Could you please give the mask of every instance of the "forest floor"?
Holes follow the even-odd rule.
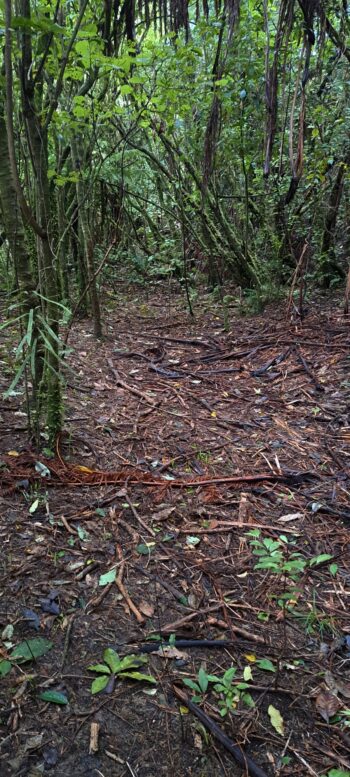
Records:
[[[26,441],[23,395],[17,394],[1,402],[0,637],[0,674],[0,772],[2,776],[109,777],[230,777],[242,775],[340,775],[349,773],[350,713],[350,550],[350,332],[338,298],[319,298],[310,304],[304,321],[291,320],[284,302],[244,318],[232,309],[228,331],[224,330],[220,306],[204,295],[191,320],[182,298],[170,287],[160,285],[149,291],[133,288],[105,297],[105,338],[101,343],[93,339],[90,321],[78,321],[71,330],[64,431],[54,453],[35,454]],[[102,663],[106,648],[147,658],[149,663],[138,670],[154,676],[156,683],[116,676],[101,693],[91,695],[92,664]],[[8,387],[16,335],[1,333],[2,391]],[[193,694],[182,680],[197,679],[202,689],[194,694],[207,719],[185,703]],[[219,691],[206,675],[222,676],[231,666],[237,669],[226,676],[227,692]],[[232,744],[252,759],[243,770],[227,748]],[[206,729],[211,720],[228,737],[223,745]],[[261,556],[254,554],[259,531],[266,558],[261,569],[254,568]],[[171,644],[161,648],[152,638],[161,636]],[[226,701],[233,710],[220,716]]]

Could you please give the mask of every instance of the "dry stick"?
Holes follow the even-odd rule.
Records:
[[[118,372],[115,369],[111,360],[107,359],[108,365],[115,378],[117,385],[121,387],[140,398],[145,400],[149,404],[155,407],[157,403],[145,394],[133,387],[128,385],[124,381],[120,379]]]
[[[125,482],[132,485],[143,485],[152,487],[159,486],[163,487],[188,488],[200,487],[208,485],[215,485],[248,483],[252,483],[266,481],[272,481],[287,482],[294,477],[300,482],[304,477],[320,477],[314,472],[301,472],[294,474],[277,474],[272,472],[250,475],[219,477],[203,480],[198,479],[194,480],[169,480],[165,479],[159,480],[151,478],[145,480],[141,478],[137,479],[130,476],[126,476],[124,481],[120,478],[120,473],[93,471],[91,474],[99,476],[102,480],[95,481],[87,478],[83,481],[75,481],[69,485],[76,486],[93,486],[111,483],[116,483],[121,484]],[[75,475],[80,473],[72,469]],[[52,463],[51,468],[54,472]]]
[[[131,508],[132,513],[137,521],[143,528],[143,529],[154,537],[157,536],[155,532],[151,527],[147,525],[139,515],[134,506],[127,495],[125,495],[125,500],[129,506],[130,510]]]
[[[61,515],[60,518],[60,519],[62,523],[66,529],[70,534],[78,534],[78,530],[73,527],[70,526],[65,516]]]
[[[283,528],[283,533],[289,533],[294,534],[298,533],[297,530],[290,528],[286,528],[283,524],[278,526],[267,524],[247,522],[233,521],[235,522],[224,522],[213,528],[199,529],[195,528],[196,534],[204,534],[217,533],[229,531],[233,528],[247,527],[252,528],[262,528],[269,531],[277,531],[281,532]],[[182,533],[188,533],[188,529],[180,529],[179,532]]]
[[[212,719],[197,705],[188,699],[187,695],[180,689],[173,684],[173,691],[178,698],[201,722],[210,733],[218,740],[243,768],[247,770],[248,774],[252,777],[267,777],[267,774],[247,755],[243,751],[239,746],[234,744],[232,741]]]
[[[121,564],[119,572],[115,582],[119,590],[126,602],[129,608],[133,612],[139,624],[144,624],[145,619],[135,605],[131,599],[123,584],[122,580],[124,571],[125,561],[123,560]]]
[[[63,670],[67,656],[72,629],[73,625],[74,617],[73,615],[70,619],[68,624],[64,642],[64,646],[62,659],[61,664],[61,670]]]
[[[89,614],[102,602],[105,597],[109,592],[113,586],[113,583],[109,583],[102,591],[100,595],[98,597],[87,605],[86,613]],[[91,603],[91,607],[89,606],[90,604]]]
[[[303,261],[304,261],[304,257],[307,249],[309,245],[307,241],[305,242],[295,270],[293,276],[289,295],[288,300],[287,311],[287,315],[289,315],[291,307],[293,303],[293,297],[296,283],[301,274]]]
[[[314,384],[317,391],[325,392],[325,387],[321,385],[309,367],[306,361],[297,347],[294,350],[298,360],[301,364],[306,373],[310,378]]]
[[[214,612],[222,608],[222,604],[218,604],[204,609],[204,610],[194,612],[179,619],[179,620],[168,623],[161,627],[161,632],[171,633],[176,632],[177,628],[188,623],[199,615],[210,612]],[[244,628],[231,625],[230,627],[232,632],[249,640],[251,640],[257,643],[266,645],[264,638],[252,633]]]
[[[99,749],[99,740],[100,724],[95,721],[91,723],[90,730],[89,755],[92,755],[97,753]]]

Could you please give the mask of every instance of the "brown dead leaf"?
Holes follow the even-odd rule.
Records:
[[[215,626],[219,628],[226,629],[228,628],[228,624],[224,621],[220,619],[218,619],[212,616],[208,616],[207,621],[208,625]]]
[[[277,522],[285,523],[291,521],[297,520],[303,518],[303,513],[299,512],[295,512],[297,513],[289,513],[277,519],[279,521]]]
[[[175,511],[175,507],[166,507],[152,514],[152,519],[159,521],[165,520]]]
[[[329,718],[335,715],[341,705],[337,697],[333,694],[328,691],[320,693],[317,697],[315,703],[317,711],[326,722],[329,723]]]
[[[141,613],[147,617],[152,617],[154,614],[154,606],[145,601],[141,601],[139,605],[139,609]]]
[[[202,751],[202,739],[199,733],[195,733],[194,736],[194,747],[199,750]]]
[[[157,651],[153,652],[153,655],[157,655],[163,658],[172,659],[188,659],[188,653],[181,651],[175,647],[171,646],[161,646]]]
[[[344,698],[349,699],[350,697],[350,684],[344,682],[338,678],[334,677],[330,671],[326,671],[324,677],[325,682],[329,690],[335,694],[340,693]]]

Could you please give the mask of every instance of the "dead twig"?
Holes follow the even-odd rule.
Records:
[[[63,670],[67,656],[68,653],[70,640],[73,626],[74,618],[74,616],[72,616],[69,621],[67,627],[64,643],[63,653],[62,657],[61,666],[61,670]]]
[[[126,602],[129,608],[133,613],[137,619],[138,623],[143,624],[145,623],[145,618],[140,612],[136,606],[131,599],[122,581],[124,571],[125,561],[123,560],[121,564],[119,572],[115,582],[119,590]]]
[[[138,523],[142,526],[144,530],[152,536],[155,538],[156,534],[152,528],[146,524],[146,523],[139,515],[131,501],[127,495],[125,495],[125,500],[129,506],[129,507],[131,511]]]
[[[116,384],[127,391],[142,399],[154,407],[158,404],[152,399],[148,396],[139,390],[134,387],[128,385],[120,378],[118,373],[113,366],[112,360],[108,359],[107,362],[110,369],[116,381]]]
[[[92,755],[97,753],[99,749],[99,740],[100,724],[97,722],[92,722],[90,728],[89,754]]]
[[[177,632],[176,630],[200,615],[210,612],[214,612],[222,609],[222,604],[220,603],[213,606],[211,606],[200,611],[197,611],[183,617],[176,621],[161,626],[161,634]],[[229,624],[231,631],[247,640],[266,645],[264,638],[252,633],[244,628]]]

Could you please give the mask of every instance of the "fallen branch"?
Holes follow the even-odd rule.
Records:
[[[144,530],[152,536],[155,538],[156,534],[152,528],[152,527],[148,526],[144,520],[140,517],[134,506],[126,493],[125,496],[125,500],[129,506],[129,507],[131,511],[138,523],[142,526]]]
[[[210,485],[251,484],[265,481],[274,482],[283,482],[289,484],[299,484],[316,477],[321,477],[318,473],[311,471],[277,473],[273,471],[244,475],[226,476],[208,478],[200,477],[193,479],[159,479],[148,473],[131,466],[115,471],[89,469],[85,466],[73,465],[68,465],[61,456],[57,442],[57,459],[46,459],[42,456],[41,461],[46,464],[51,474],[51,478],[47,480],[47,485],[57,485],[54,475],[62,484],[74,487],[114,484],[142,485],[150,487],[175,488],[199,488]],[[0,472],[0,481],[12,489],[16,489],[16,481],[26,479],[32,481],[41,479],[40,473],[33,472],[33,465],[36,460],[34,455],[26,453],[14,460],[7,456],[3,457],[6,461],[7,468]]]
[[[234,744],[232,741],[212,719],[197,705],[188,699],[187,695],[177,686],[173,684],[173,690],[178,699],[195,715],[205,727],[225,748],[232,755],[239,765],[243,767],[251,777],[267,777],[266,772],[261,769],[248,755],[246,755],[240,746]]]
[[[324,386],[321,385],[309,367],[306,361],[300,352],[296,347],[294,350],[297,358],[299,362],[302,366],[304,370],[314,384],[317,391],[324,392],[325,390]]]
[[[196,526],[193,530],[197,534],[224,533],[222,532],[230,531],[234,528],[247,527],[251,529],[257,528],[261,528],[267,531],[276,531],[281,532],[282,526],[252,522],[230,521],[225,522],[220,520],[215,527],[198,529]],[[293,528],[286,528],[283,524],[283,533],[290,533],[294,535],[298,534],[297,530]],[[179,529],[179,533],[183,533],[188,534],[188,531],[192,529],[187,527],[186,529]]]
[[[153,407],[155,407],[157,403],[152,399],[148,396],[139,390],[134,387],[130,386],[123,381],[119,376],[118,372],[113,366],[112,360],[108,359],[107,362],[110,369],[116,381],[117,385],[138,397],[144,400]]]
[[[220,603],[200,611],[196,611],[177,620],[160,627],[161,634],[176,632],[178,628],[188,623],[199,615],[205,614],[209,612],[214,612],[222,608],[222,604]],[[234,625],[230,624],[231,631],[249,641],[252,641],[261,644],[266,644],[264,638],[258,635],[254,634],[242,627],[238,627]]]

